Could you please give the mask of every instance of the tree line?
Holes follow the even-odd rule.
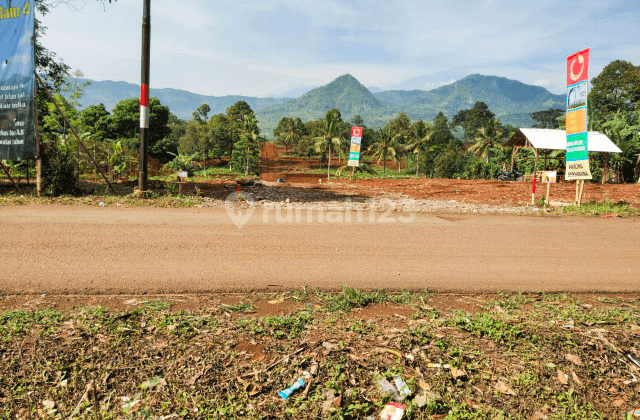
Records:
[[[340,163],[348,151],[351,125],[364,127],[361,146],[364,160],[381,164],[386,175],[388,162],[395,162],[406,175],[446,178],[493,178],[510,158],[512,152],[503,145],[517,128],[503,125],[485,103],[477,102],[469,109],[461,110],[449,120],[441,111],[432,121],[413,121],[403,112],[378,129],[370,127],[357,115],[350,121],[344,121],[338,109],[330,109],[324,118],[305,122],[300,118],[283,117],[272,133],[285,151],[310,160],[316,156],[326,164],[329,177],[337,156]],[[185,121],[178,118],[156,98],[150,98],[150,156],[174,169],[193,170],[192,161],[201,161],[205,169],[209,158],[229,158],[231,170],[247,175],[258,172],[258,159],[263,138],[254,112],[246,102],[240,101],[226,109],[225,113],[210,115],[210,107],[204,104],[194,111],[192,120]],[[102,103],[78,110],[85,85],[78,82],[82,75],[79,71],[69,78],[71,68],[40,44],[39,39],[45,28],[36,20],[36,67],[75,128],[113,178],[135,171],[139,146],[139,99],[133,98],[121,101],[109,112]],[[640,161],[640,68],[627,61],[614,60],[593,80],[589,100],[589,129],[605,132],[624,152],[610,157],[609,166],[628,182],[637,180]],[[73,191],[80,174],[92,170],[87,157],[80,153],[76,140],[69,135],[69,129],[42,90],[38,90],[38,103],[45,185],[49,192],[57,194]],[[564,110],[549,109],[530,114],[537,128],[564,128]],[[605,156],[593,156],[591,161],[594,178],[602,174]],[[531,170],[532,163],[526,151],[515,166],[523,171]],[[34,5],[43,16],[48,12],[47,3],[37,0]],[[371,166],[364,164],[358,169],[363,172],[372,171]],[[19,170],[25,163],[8,163]],[[555,153],[561,157],[564,152]]]

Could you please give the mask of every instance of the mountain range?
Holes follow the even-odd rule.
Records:
[[[211,114],[224,113],[227,107],[240,100],[246,101],[255,112],[264,135],[270,136],[278,121],[284,116],[299,117],[304,121],[322,118],[330,108],[339,108],[344,120],[350,120],[356,115],[360,115],[367,126],[380,127],[403,111],[413,120],[431,120],[441,111],[449,118],[462,109],[469,109],[478,101],[484,101],[503,123],[521,127],[533,125],[529,113],[550,108],[565,108],[565,95],[552,94],[543,87],[528,85],[518,81],[502,77],[473,74],[451,83],[431,90],[381,90],[373,88],[374,92],[364,86],[353,76],[346,74],[325,85],[313,89],[296,98],[263,98],[231,95],[218,97],[202,95],[178,89],[151,89],[151,96],[156,97],[177,116],[184,119],[190,119],[193,111],[203,103],[210,104]],[[119,100],[139,96],[139,86],[131,83],[108,81],[93,81],[90,86],[85,87],[85,93],[81,101],[83,107],[93,104],[102,103],[111,110]]]

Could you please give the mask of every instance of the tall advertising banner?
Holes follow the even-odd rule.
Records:
[[[567,57],[567,93],[566,128],[567,143],[566,150],[566,171],[565,176],[566,180],[576,180],[593,179],[589,167],[588,144],[588,123],[587,106],[588,84],[588,70],[590,54],[590,49],[586,49]]]
[[[348,162],[348,166],[357,167],[359,166],[360,151],[363,128],[361,127],[352,127],[352,134]]]
[[[34,89],[35,85],[34,66],[34,14],[32,1],[24,0],[0,0],[0,151],[0,160],[18,160],[35,159],[34,119],[35,111]]]

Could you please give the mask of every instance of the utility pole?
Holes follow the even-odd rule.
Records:
[[[150,37],[150,0],[143,0],[142,44],[141,86],[140,129],[140,145],[138,191],[141,192],[147,191],[148,171],[148,149],[149,127],[149,99]]]

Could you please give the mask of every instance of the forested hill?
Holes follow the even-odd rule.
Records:
[[[372,126],[379,126],[383,125],[396,114],[401,107],[380,101],[364,86],[354,77],[348,73],[325,85],[314,89],[296,99],[260,110],[256,112],[262,127],[269,132],[283,116],[299,117],[304,121],[323,118],[330,109],[335,108],[339,109],[344,119],[350,119],[356,115],[366,116],[365,124]]]
[[[211,107],[210,115],[225,112],[226,108],[240,100],[246,101],[256,113],[263,133],[269,135],[283,116],[299,117],[306,121],[324,117],[330,108],[339,108],[345,120],[350,120],[358,113],[366,125],[374,127],[382,126],[403,111],[412,119],[432,120],[438,112],[442,111],[450,118],[460,110],[472,108],[476,101],[484,101],[502,122],[519,126],[529,126],[534,123],[529,116],[531,112],[555,108],[565,109],[565,95],[554,95],[544,88],[501,77],[473,74],[451,84],[430,91],[416,90],[409,91],[395,90],[372,93],[353,76],[346,74],[323,86],[313,89],[296,99],[286,98],[262,98],[242,96],[207,96],[176,89],[151,89],[151,95],[159,98],[162,104],[169,106],[172,113],[183,119],[190,119],[194,110],[205,102]],[[139,85],[123,82],[103,81],[94,83],[86,88],[82,102],[83,106],[103,102],[109,111],[121,100],[139,96]]]
[[[478,101],[483,101],[504,122],[522,126],[532,123],[529,116],[531,112],[552,108],[565,109],[565,95],[556,95],[539,86],[528,85],[518,81],[502,77],[473,74],[451,84],[430,91],[414,90],[410,91],[396,90],[378,92],[373,94],[377,99],[405,108],[407,114],[422,115],[434,114],[442,110],[448,116],[452,116],[462,109],[469,109]]]
[[[260,110],[257,113],[262,127],[269,132],[283,116],[300,117],[304,120],[322,118],[328,110],[335,107],[340,110],[344,119],[349,120],[358,113],[366,124],[374,127],[381,126],[401,112],[406,113],[413,120],[431,120],[441,111],[450,118],[462,109],[470,109],[478,101],[484,101],[503,123],[518,126],[529,126],[534,123],[529,116],[531,112],[545,110],[551,107],[565,109],[565,96],[552,94],[544,88],[501,77],[474,74],[454,83],[429,91],[417,90],[409,91],[395,90],[372,93],[352,76],[347,74],[324,86],[315,89],[297,99]]]
[[[150,97],[157,97],[163,105],[168,105],[172,113],[183,119],[191,119],[193,111],[206,102],[211,108],[211,114],[224,113],[226,108],[241,100],[247,102],[254,111],[263,108],[291,100],[291,98],[263,98],[233,95],[219,97],[202,95],[183,90],[167,88],[154,89],[152,85],[150,92]],[[93,104],[103,103],[109,111],[121,100],[140,96],[140,85],[118,81],[92,81],[91,85],[84,88],[85,93],[81,100],[83,108]]]

